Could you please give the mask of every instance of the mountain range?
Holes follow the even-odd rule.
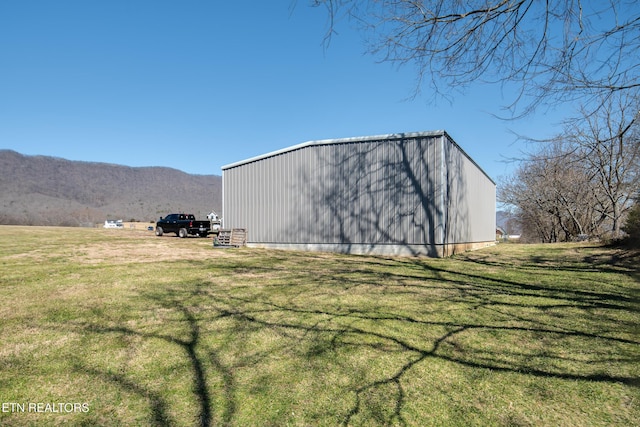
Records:
[[[192,213],[202,220],[213,210],[220,214],[222,209],[222,177],[215,175],[192,175],[175,169],[163,167],[132,167],[103,163],[77,161],[45,156],[27,156],[11,150],[0,150],[0,224],[82,226],[95,226],[109,219],[150,222],[169,213]]]

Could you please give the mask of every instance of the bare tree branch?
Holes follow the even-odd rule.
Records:
[[[418,93],[426,87],[446,97],[453,90],[459,90],[474,82],[485,82],[518,85],[519,91],[506,107],[517,117],[529,114],[542,104],[552,105],[577,100],[592,113],[603,107],[601,102],[618,91],[638,97],[640,89],[640,4],[634,0],[611,0],[607,2],[579,0],[311,0],[312,5],[325,6],[330,17],[329,39],[337,20],[346,16],[361,27],[370,43],[369,51],[383,60],[416,67]]]

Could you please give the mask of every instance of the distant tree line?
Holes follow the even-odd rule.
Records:
[[[606,102],[606,107],[593,114],[585,112],[584,120],[570,122],[563,133],[552,140],[545,141],[522,161],[516,172],[501,183],[498,193],[498,200],[512,207],[523,231],[523,239],[531,241],[555,242],[589,238],[619,239],[627,233],[633,236],[633,209],[638,210],[638,198],[640,194],[640,127],[638,123],[638,99],[621,96],[614,101],[611,97]]]

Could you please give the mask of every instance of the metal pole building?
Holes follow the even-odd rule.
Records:
[[[434,131],[315,141],[308,142],[235,163],[223,166],[223,228],[246,228],[248,246],[355,253],[446,256],[460,251],[482,247],[495,243],[496,186],[494,181],[461,149],[445,131]]]

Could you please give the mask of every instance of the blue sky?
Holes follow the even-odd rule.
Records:
[[[559,130],[551,126],[563,120],[561,115],[541,113],[516,122],[505,122],[493,117],[508,100],[502,97],[499,87],[484,85],[469,88],[463,95],[452,90],[453,102],[437,100],[426,90],[411,100],[416,76],[410,67],[400,68],[365,54],[364,36],[342,21],[327,48],[322,42],[328,25],[325,10],[309,7],[306,0],[243,1],[193,0],[189,1],[149,0],[3,0],[0,4],[0,149],[10,149],[29,155],[48,155],[69,159],[137,166],[165,166],[196,174],[220,174],[223,165],[311,140],[445,129],[494,180],[514,169],[503,158],[516,157],[524,147],[516,142],[512,132],[547,138]]]

